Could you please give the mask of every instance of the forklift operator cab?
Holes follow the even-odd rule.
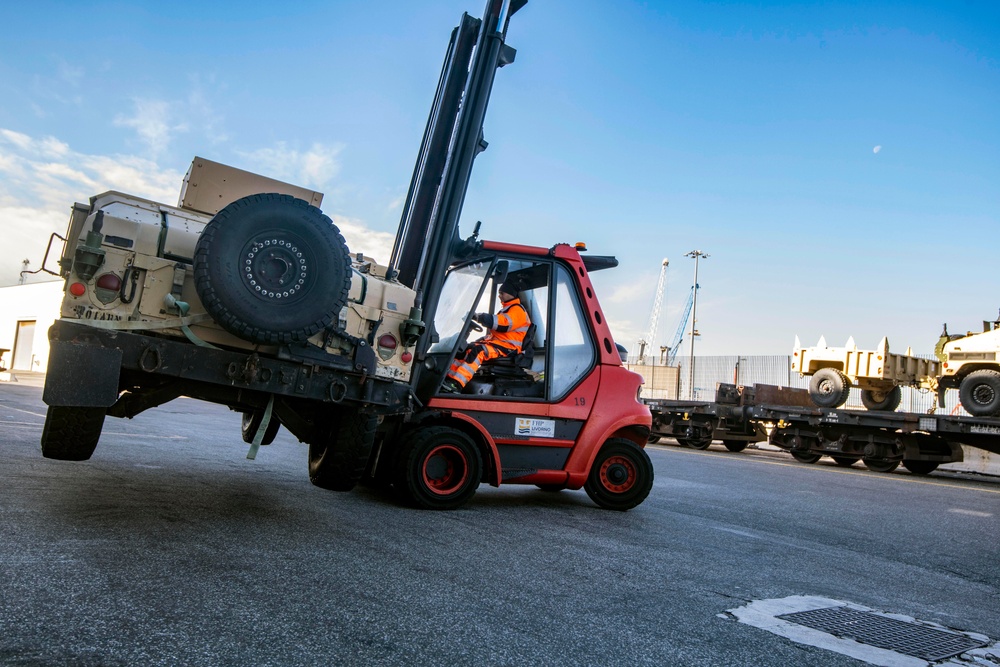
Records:
[[[522,287],[516,295],[528,313],[531,323],[519,354],[486,362],[465,388],[462,398],[476,397],[534,399],[556,402],[584,377],[596,362],[595,345],[569,269],[564,265],[546,260],[494,256],[477,258],[454,267],[446,278],[434,324],[440,340],[431,346],[429,353],[440,358],[435,365],[439,368],[445,367],[472,342],[483,335],[483,329],[470,318],[477,312],[496,312],[500,306],[498,291],[503,282],[514,282]]]

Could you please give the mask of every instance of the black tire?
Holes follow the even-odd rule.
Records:
[[[242,413],[241,428],[242,440],[251,445],[263,420],[264,410],[254,410]],[[280,422],[272,415],[264,434],[261,445],[270,445],[274,440],[280,427]]]
[[[901,387],[895,385],[890,391],[862,390],[861,395],[861,402],[867,410],[878,411],[895,411],[899,406],[901,402]]]
[[[964,409],[974,416],[981,417],[996,416],[1000,411],[1000,372],[992,370],[979,370],[971,373],[962,380],[959,389],[960,401]]]
[[[653,466],[646,452],[634,443],[625,439],[613,438],[604,443],[593,464],[584,487],[587,494],[597,505],[605,509],[625,511],[635,507],[645,500],[652,488],[654,476]]]
[[[350,284],[351,265],[347,246],[337,227],[319,209],[289,195],[259,194],[237,200],[224,208],[207,224],[197,243],[194,260],[195,284],[199,296],[209,314],[226,330],[248,341],[264,344],[277,344],[304,340],[327,327],[334,321],[346,300]]]
[[[685,439],[684,443],[687,447],[698,450],[705,450],[712,444],[713,440],[711,435],[700,434],[690,438]]]
[[[726,449],[734,453],[743,451],[750,445],[749,441],[731,440],[723,440],[722,442]]]
[[[480,484],[482,475],[482,462],[480,453],[476,445],[468,435],[454,428],[446,426],[428,426],[415,430],[406,436],[398,454],[395,487],[397,492],[403,500],[421,509],[448,510],[459,508],[471,499]]]
[[[809,390],[811,398],[817,406],[827,408],[838,408],[847,401],[851,386],[850,381],[844,373],[836,369],[830,368],[824,368],[816,372],[810,379]]]
[[[856,462],[860,460],[860,457],[852,456],[847,456],[831,455],[831,457],[838,466],[845,467],[852,467]]]
[[[789,452],[796,461],[807,464],[813,464],[818,462],[823,455],[807,451],[800,451],[790,450]]]
[[[658,443],[660,441],[661,437],[661,436],[654,434],[650,434],[647,439],[647,443],[652,444]]]
[[[902,464],[911,473],[918,475],[925,475],[929,474],[938,468],[939,462],[935,461],[917,460],[903,460]]]
[[[893,472],[900,465],[900,461],[891,461],[863,458],[862,460],[865,466],[872,472],[885,473]]]
[[[378,424],[378,417],[366,414],[348,412],[335,417],[329,428],[323,430],[329,435],[318,442],[310,442],[308,449],[308,467],[310,480],[314,485],[327,490],[346,492],[354,488],[361,479],[368,464]]]
[[[45,458],[70,461],[84,461],[90,459],[100,438],[106,414],[106,408],[50,406],[48,408],[41,437],[41,451]]]

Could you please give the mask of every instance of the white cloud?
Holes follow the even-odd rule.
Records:
[[[38,139],[0,127],[0,227],[4,234],[5,261],[0,263],[0,286],[18,283],[21,260],[27,257],[31,262],[31,270],[40,268],[49,237],[53,232],[64,233],[69,216],[69,210],[74,201],[87,201],[90,196],[112,189],[120,190],[158,201],[175,202],[183,176],[181,171],[160,168],[154,161],[127,155],[103,156],[77,153],[68,145],[51,136]],[[50,257],[48,269],[55,268],[55,258]],[[34,280],[52,277],[40,273]]]
[[[153,156],[162,155],[167,149],[175,133],[188,131],[187,123],[172,123],[172,118],[176,115],[171,104],[163,100],[134,98],[133,103],[135,108],[132,116],[120,114],[114,118],[114,125],[121,127],[127,127],[135,130],[140,140],[146,145]]]
[[[876,154],[877,154],[882,150],[882,146],[880,145],[876,145],[873,149],[873,153]]]
[[[344,149],[342,145],[330,146],[315,142],[309,149],[303,151],[289,147],[285,142],[279,142],[275,147],[239,153],[250,165],[246,168],[293,184],[323,191],[340,172],[339,154]]]
[[[333,216],[332,218],[346,240],[348,248],[352,254],[360,253],[373,258],[380,264],[386,265],[390,258],[395,239],[395,233],[380,232],[374,231],[366,227],[361,221],[341,216]]]
[[[132,155],[93,155],[74,151],[71,146],[53,137],[36,138],[0,127],[0,228],[4,233],[5,260],[0,263],[0,286],[17,284],[22,259],[29,258],[32,270],[40,268],[48,240],[53,232],[61,234],[65,231],[71,205],[76,201],[87,202],[91,196],[110,190],[117,190],[155,201],[175,204],[185,172],[162,167],[154,160]],[[331,184],[340,167],[337,158],[340,148],[316,144],[304,152],[289,149],[280,143],[276,148],[264,149],[248,154],[251,169],[265,175],[318,189]],[[384,264],[388,262],[394,241],[394,234],[369,230],[361,220],[335,215],[334,220],[343,234],[352,253],[360,252]],[[51,279],[45,273],[28,280]],[[48,268],[54,269],[56,257],[50,257]]]

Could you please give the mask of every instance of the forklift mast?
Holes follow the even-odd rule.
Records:
[[[464,248],[458,233],[459,221],[475,157],[487,147],[483,134],[483,124],[496,70],[514,61],[516,51],[504,43],[510,17],[526,4],[528,0],[488,0],[482,20],[463,14],[460,24],[453,30],[408,192],[389,265],[391,272],[401,283],[417,291],[414,319],[433,320],[447,269]],[[418,344],[416,358],[421,359],[429,344],[430,335],[425,335]]]

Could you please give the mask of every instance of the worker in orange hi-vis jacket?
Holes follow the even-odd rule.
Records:
[[[525,335],[531,324],[528,313],[517,297],[517,286],[508,281],[501,285],[498,294],[503,308],[495,315],[487,313],[477,313],[472,318],[490,331],[486,336],[477,340],[459,354],[452,364],[441,390],[450,393],[459,393],[472,378],[484,361],[512,356],[521,351]]]

